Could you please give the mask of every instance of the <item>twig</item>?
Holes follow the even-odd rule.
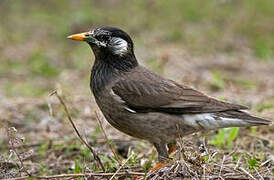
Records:
[[[219,177],[222,178],[221,175],[221,174],[223,167],[226,156],[224,154],[223,159],[219,173]]]
[[[245,168],[240,167],[239,169],[241,170],[250,177],[255,180],[257,179],[253,177],[249,172],[244,169]]]
[[[209,159],[208,157],[207,163],[209,163],[215,156],[216,155],[219,153],[216,151],[212,154],[213,155],[209,154]]]
[[[270,159],[267,160],[260,164],[262,165],[258,166],[261,167],[265,165],[266,164],[272,160]]]
[[[73,178],[77,177],[94,176],[104,176],[102,177],[108,176],[112,176],[116,173],[86,173],[82,174],[64,174],[48,176],[30,176],[35,178],[38,179],[57,179],[64,178],[75,177]],[[128,171],[130,172],[118,172],[115,174],[120,176],[123,175],[135,175],[144,176],[145,174],[146,173],[136,172],[132,172]],[[23,176],[25,177],[20,177],[9,179],[12,180],[22,180],[30,178],[29,176]]]
[[[58,94],[56,90],[50,94],[50,96],[55,95],[56,95],[56,96],[62,105],[67,116],[70,122],[78,136],[82,142],[83,143],[86,145],[91,152],[93,154],[94,158],[99,165],[101,169],[105,172],[105,169],[100,159],[96,153],[93,149],[82,137],[76,127],[71,117],[67,107],[64,102],[60,95]]]
[[[40,143],[36,143],[32,144],[24,144],[16,146],[17,149],[27,148],[40,146],[42,144]],[[12,146],[8,146],[8,148],[12,148]]]
[[[104,129],[102,123],[98,114],[97,111],[95,111],[96,117],[99,125],[104,135],[106,141],[113,154],[117,160],[120,166],[122,165],[120,164],[122,164],[120,159],[116,153],[112,145],[112,144],[108,138]]]
[[[201,179],[207,179],[205,178],[206,176],[206,170],[205,166],[207,165],[204,164],[202,165],[203,169],[203,177],[202,175],[203,178]]]
[[[254,169],[260,178],[262,180],[264,179],[258,171],[257,168],[254,167]]]
[[[269,141],[273,141],[269,139],[261,136],[257,136],[252,134],[247,134],[247,136],[249,136],[253,138],[255,138],[269,142]]]
[[[24,172],[30,177],[31,175],[25,168],[24,164],[20,156],[16,150],[15,145],[14,147],[14,142],[13,142],[15,138],[16,137],[13,137],[10,133],[10,131],[17,131],[16,129],[12,127],[13,128],[6,128],[7,133],[10,143],[12,151],[14,152],[20,163],[21,167],[21,169],[19,169],[19,172],[23,171]]]
[[[118,174],[116,173],[120,173],[118,172],[123,168],[121,167],[125,167],[124,166],[129,160],[132,156],[134,154],[131,154],[126,160],[118,169],[112,176],[110,179],[111,180]]]
[[[238,167],[240,163],[242,157],[241,155],[238,159],[238,160],[234,168],[235,171]]]

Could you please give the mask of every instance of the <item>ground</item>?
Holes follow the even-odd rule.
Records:
[[[94,57],[87,44],[66,40],[66,36],[106,24],[113,24],[126,29],[133,38],[137,57],[140,63],[165,77],[191,86],[209,95],[219,99],[248,106],[250,113],[273,121],[274,109],[274,63],[272,34],[273,26],[270,22],[272,15],[271,4],[254,2],[247,5],[230,1],[223,1],[217,5],[210,1],[201,12],[196,10],[197,4],[189,2],[181,6],[177,3],[184,11],[173,12],[173,6],[162,1],[158,3],[151,1],[146,2],[134,1],[136,6],[132,7],[126,3],[122,4],[112,1],[105,7],[98,1],[85,1],[81,3],[60,1],[56,4],[52,1],[42,2],[30,1],[31,5],[20,3],[9,4],[7,0],[0,3],[1,15],[9,20],[1,20],[0,32],[4,35],[0,38],[1,65],[0,70],[0,149],[0,179],[20,177],[27,179],[48,178],[56,178],[69,179],[81,177],[99,179],[110,179],[115,173],[115,178],[124,178],[179,179],[183,178],[206,179],[223,179],[232,178],[261,179],[273,177],[274,126],[266,126],[247,128],[234,128],[198,133],[178,139],[177,150],[172,156],[170,163],[158,172],[148,174],[149,169],[155,165],[157,158],[156,150],[147,142],[130,137],[116,130],[107,123],[99,110],[89,89],[89,76]],[[89,149],[80,140],[69,121],[62,105],[55,95],[49,96],[56,89],[67,107],[73,121],[84,140],[88,142],[100,159],[105,169],[104,174]],[[139,13],[139,15],[131,19],[121,9]],[[216,9],[217,17],[211,12],[214,6],[222,6],[222,11]],[[237,6],[242,11],[230,11]],[[179,27],[172,25],[182,21]],[[98,118],[102,123],[102,129],[98,122]],[[94,6],[87,6],[90,2]],[[76,11],[79,7],[82,11]],[[119,161],[113,152],[117,154]]]
[[[1,146],[1,162],[8,162],[8,166],[2,163],[3,173],[2,177],[19,176],[16,164],[21,165],[13,151],[10,143],[14,137],[24,138],[24,141],[14,142],[15,149],[23,160],[25,169],[32,175],[49,175],[69,173],[79,173],[100,171],[87,147],[81,143],[68,120],[61,105],[55,96],[46,96],[42,98],[3,98],[1,102],[1,122],[5,126],[0,130],[2,139]],[[274,63],[262,63],[245,56],[228,57],[224,56],[208,57],[193,57],[177,49],[168,47],[172,49],[167,54],[160,49],[154,49],[161,64],[155,69],[165,76],[186,84],[192,85],[212,96],[249,106],[253,114],[272,120],[274,111],[273,106],[273,98],[274,79],[268,76],[274,68]],[[255,178],[271,176],[271,170],[273,170],[273,127],[269,126],[250,128],[234,128],[187,136],[178,141],[178,147],[170,166],[157,175],[169,177],[177,176],[200,177],[231,177],[248,176],[246,171]],[[156,152],[149,143],[129,137],[111,127],[104,119],[97,107],[91,93],[84,93],[88,87],[88,83],[76,89],[70,78],[60,79],[56,80],[64,84],[57,88],[69,109],[73,120],[82,135],[91,145],[99,155],[107,172],[114,172],[120,167],[108,144],[110,143],[123,161],[129,156],[131,157],[120,172],[129,171],[146,173],[151,166],[156,162]],[[103,127],[111,143],[105,139],[96,116],[96,112],[103,123]],[[16,133],[12,132],[9,138],[5,128],[16,127]],[[69,72],[76,79],[81,78],[80,74]],[[183,152],[189,161],[182,160]],[[88,72],[81,76],[89,76]]]

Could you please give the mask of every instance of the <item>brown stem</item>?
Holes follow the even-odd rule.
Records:
[[[67,107],[62,98],[57,92],[56,90],[50,94],[50,96],[55,95],[56,95],[56,96],[62,105],[67,116],[70,122],[73,127],[73,128],[82,142],[83,143],[86,145],[91,152],[93,154],[94,158],[99,165],[101,169],[105,172],[105,169],[99,157],[93,149],[82,137],[76,127],[73,121],[72,120],[72,119]]]
[[[121,166],[121,161],[115,151],[112,145],[112,144],[108,138],[104,129],[101,121],[98,115],[97,111],[95,111],[96,116],[97,118],[98,124],[99,124],[102,131],[104,135],[106,141],[113,154],[117,160],[120,166]]]
[[[131,175],[144,176],[145,174],[146,173],[136,172],[119,172],[115,173],[93,173],[77,174],[64,174],[48,176],[30,176],[33,177],[36,179],[52,179],[67,178],[71,177],[72,178],[80,177],[93,176],[100,176],[104,177],[113,176],[114,174],[117,175],[121,176],[122,175]],[[22,180],[30,178],[29,176],[25,176],[23,177],[19,177],[11,179],[12,180]]]
[[[20,156],[16,150],[16,149],[13,142],[14,136],[13,138],[11,134],[10,136],[10,133],[9,128],[6,128],[6,129],[10,143],[12,151],[14,152],[20,163],[21,167],[19,170],[19,172],[23,171],[24,172],[30,177],[31,175],[25,168],[24,164]]]

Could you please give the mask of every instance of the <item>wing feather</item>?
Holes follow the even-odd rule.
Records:
[[[195,113],[218,112],[230,110],[234,110],[247,109],[247,107],[235,104],[223,102],[207,96],[200,92],[189,87],[178,84],[176,82],[166,79],[165,79],[141,66],[139,66],[132,71],[126,74],[121,78],[120,77],[112,87],[112,90],[132,109],[136,111],[144,112],[148,112],[159,111],[169,113]]]

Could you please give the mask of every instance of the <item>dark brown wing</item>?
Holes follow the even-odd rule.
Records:
[[[141,66],[139,66],[119,79],[112,88],[113,92],[122,98],[128,106],[136,111],[145,112],[158,111],[170,113],[194,113],[217,112],[231,110],[247,109],[246,107],[239,105],[232,104],[219,101],[213,98],[211,98],[189,87],[180,85],[173,81],[165,79]]]

